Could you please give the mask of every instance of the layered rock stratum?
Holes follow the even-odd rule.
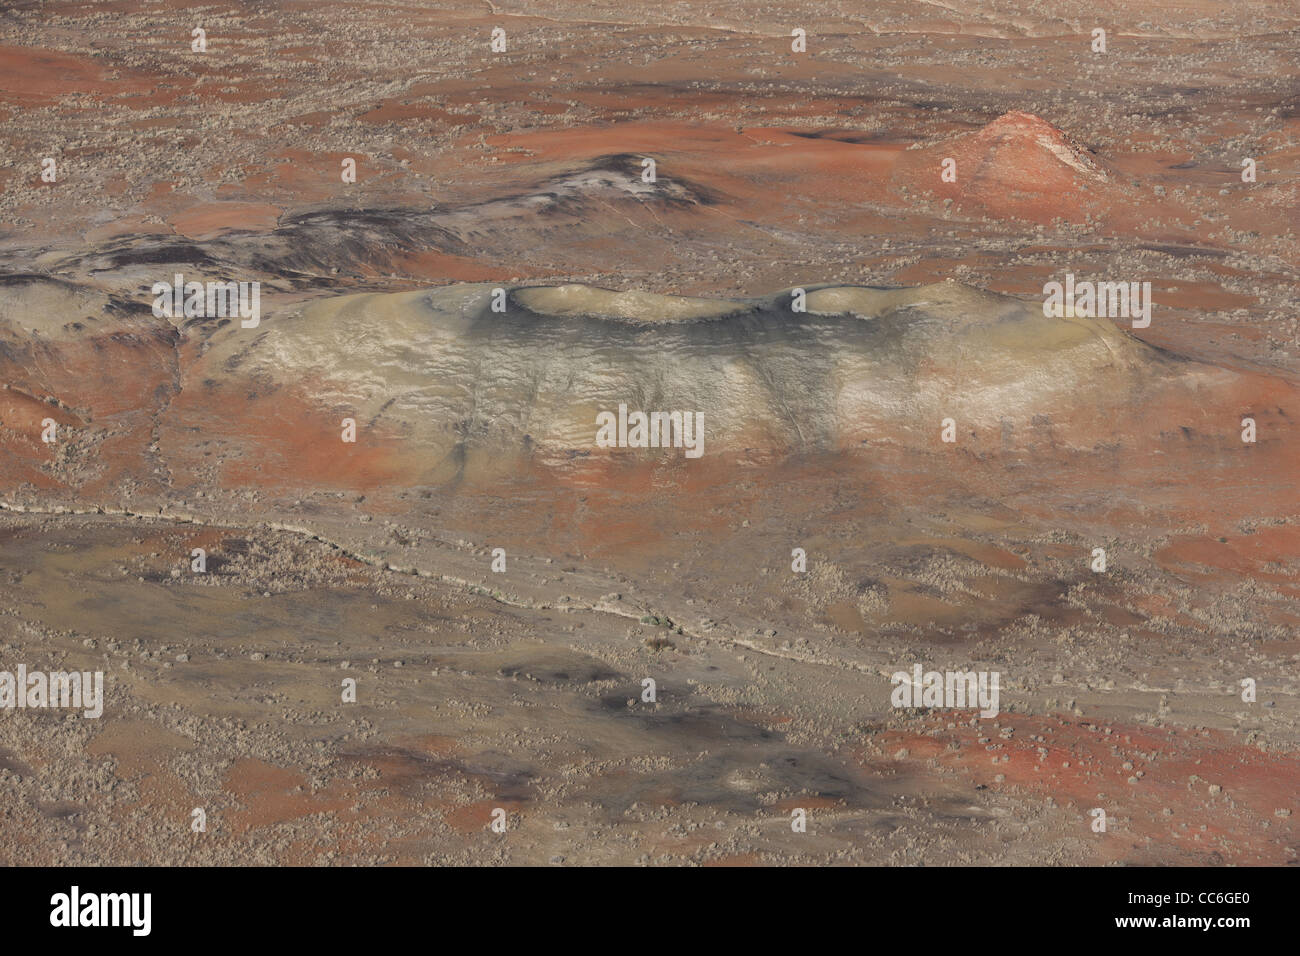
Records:
[[[190,49],[196,10],[178,5],[11,4],[0,20],[0,665],[104,671],[104,717],[0,712],[0,862],[114,864],[1294,864],[1300,768],[1300,516],[1296,515],[1300,129],[1294,84],[1295,6],[1261,0],[962,3],[605,6],[497,1],[476,4],[205,6],[206,53]],[[917,666],[1001,674],[1001,712],[892,706],[891,674]],[[621,407],[702,414],[704,452],[599,445],[596,416]],[[1150,284],[1151,322],[1042,311],[1047,287],[1065,280]],[[154,285],[183,281],[260,283],[260,316],[154,314]]]

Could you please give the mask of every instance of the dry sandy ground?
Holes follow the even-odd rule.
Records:
[[[1105,601],[1077,600],[1079,624],[1063,627],[1049,598],[1043,620],[942,638],[896,634],[895,644],[827,622],[858,613],[847,602],[792,639],[774,640],[686,617],[682,632],[638,623],[640,589],[590,602],[561,591],[573,583],[563,572],[527,574],[534,598],[378,570],[319,542],[287,534],[70,517],[54,521],[6,520],[2,551],[8,656],[20,655],[32,668],[102,670],[110,676],[106,716],[98,721],[42,713],[5,720],[6,831],[24,836],[5,848],[9,862],[520,863],[1286,863],[1295,859],[1290,816],[1297,759],[1273,742],[1295,740],[1294,640],[1189,647],[1130,624],[1125,632],[1096,620]],[[949,656],[959,641],[965,655],[987,655],[1010,675],[1000,718],[890,709],[887,682],[873,667],[906,654]],[[1217,674],[1254,672],[1271,689],[1249,715]],[[195,545],[222,556],[205,577],[171,573]],[[1087,810],[1109,807],[1109,833],[1091,833]],[[738,584],[720,567],[693,594]],[[799,597],[832,598],[824,570]],[[685,599],[687,614],[726,606],[708,597]],[[188,832],[194,807],[206,809],[209,832]],[[808,833],[791,833],[790,811],[809,811]],[[357,679],[357,703],[340,704],[341,681]],[[496,807],[509,814],[504,835],[487,828]],[[657,681],[657,703],[640,701],[645,676]]]
[[[0,19],[0,667],[103,669],[109,695],[103,718],[0,710],[0,863],[505,863],[1296,864],[1300,763],[1300,516],[1296,503],[1300,117],[1293,3],[921,3],[870,5],[540,4],[291,4],[57,3],[8,5]],[[407,335],[426,289],[454,298],[467,282],[512,289],[566,283],[771,304],[794,286],[927,286],[860,335],[845,318],[783,325],[772,310],[687,330],[520,308],[508,342],[488,315]],[[556,424],[605,386],[674,399],[714,394],[716,355],[747,376],[736,401],[704,408],[730,437],[705,457],[594,456],[561,426],[536,435],[522,408]],[[1153,323],[1075,338],[1049,322],[1013,339],[994,320],[1027,303],[1065,274],[1153,283]],[[262,326],[154,317],[148,288],[175,275],[262,282]],[[1002,673],[1002,714],[890,707],[890,673],[918,664]],[[940,444],[937,411],[958,392],[959,442]],[[369,298],[338,326],[341,295],[411,293],[411,299]],[[338,442],[341,417],[358,419],[359,442]],[[1242,416],[1257,419],[1258,443],[1240,441]],[[1094,547],[1108,550],[1106,574],[1088,569]],[[209,50],[190,52],[191,29],[203,26]],[[190,572],[193,547],[209,553],[206,573]],[[1107,53],[1090,50],[1092,28],[1107,29]],[[807,30],[807,53],[791,52],[791,29]]]

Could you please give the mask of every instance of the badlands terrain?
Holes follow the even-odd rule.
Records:
[[[0,27],[0,670],[104,672],[104,713],[0,708],[0,864],[893,865],[1296,865],[1300,748],[1300,104],[1300,10],[1284,0],[794,3],[175,3],[9,3]],[[914,668],[998,673],[1000,707],[894,706],[892,674]],[[621,408],[695,414],[701,449],[598,444],[597,417]],[[1043,308],[1045,285],[1077,280],[1150,284],[1150,321]],[[174,309],[155,286],[257,282],[256,310]]]

